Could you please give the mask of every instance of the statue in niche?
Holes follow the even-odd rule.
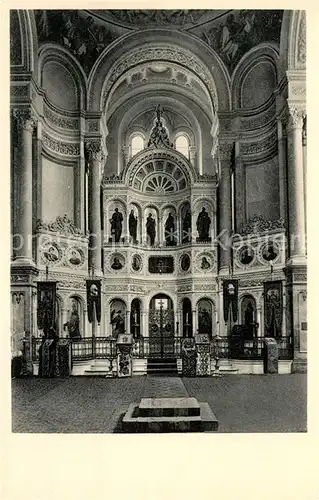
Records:
[[[134,210],[132,209],[129,216],[129,233],[134,243],[135,242],[137,241],[137,225],[138,219],[137,221],[137,216],[134,215]]]
[[[124,315],[123,311],[119,310],[117,311],[113,309],[111,313],[111,317],[112,331],[113,336],[117,336],[119,334],[125,333],[125,328]]]
[[[182,220],[182,241],[183,243],[191,241],[190,240],[191,234],[191,227],[192,223],[191,214],[188,208]]]
[[[155,246],[154,245],[156,234],[156,222],[151,213],[150,213],[147,218],[146,226],[147,234],[149,237],[151,246]]]
[[[68,322],[63,325],[64,329],[67,328],[68,332],[70,338],[81,338],[80,331],[80,320],[78,312],[78,306],[77,302],[73,299],[71,307],[71,312],[70,317]]]
[[[114,236],[115,242],[117,242],[117,244],[120,240],[122,232],[122,228],[123,216],[121,212],[119,212],[118,208],[115,208],[115,212],[113,214],[111,220],[110,218],[111,230],[111,234],[113,238]]]
[[[172,213],[169,213],[168,217],[165,224],[165,235],[166,245],[174,245],[175,241],[176,243],[175,234],[175,222]]]
[[[211,265],[207,258],[205,256],[202,258],[201,265],[201,269],[206,270],[210,268],[211,266]]]
[[[203,207],[201,212],[199,214],[197,220],[197,229],[199,236],[199,240],[204,241],[208,241],[209,239],[209,231],[211,223],[211,220],[205,208]]]
[[[114,257],[113,262],[111,266],[112,269],[115,270],[119,270],[123,268],[123,266],[119,259],[120,258]]]

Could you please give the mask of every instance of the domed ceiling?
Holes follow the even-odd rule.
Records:
[[[217,52],[227,67],[231,74],[243,55],[252,48],[262,42],[271,42],[280,43],[280,35],[283,10],[129,10],[39,10],[35,11],[39,42],[51,41],[61,44],[77,57],[84,70],[88,74],[99,55],[110,43],[121,36],[133,31],[155,28],[178,30],[186,31],[196,36]]]

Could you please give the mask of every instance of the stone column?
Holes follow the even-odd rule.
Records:
[[[304,193],[303,155],[302,140],[302,132],[304,111],[296,106],[289,106],[289,114],[287,126],[288,156],[288,184],[289,198],[288,202],[289,224],[289,241],[290,245],[289,252],[291,264],[305,263],[305,254],[306,250],[305,243],[305,216]]]
[[[303,152],[303,167],[304,187],[304,194],[305,214],[305,227],[307,230],[306,211],[307,201],[306,192],[307,180],[306,182],[307,176],[307,124],[306,117],[305,115],[303,122],[302,138]]]
[[[192,311],[192,317],[193,331],[193,335],[197,334],[198,330],[198,324],[196,310],[197,309],[193,310]]]
[[[132,311],[128,310],[126,312],[126,333],[129,334],[134,332],[131,332],[131,312]]]
[[[88,171],[88,228],[90,233],[89,248],[89,269],[94,272],[95,275],[100,276],[102,272],[101,271],[101,225],[100,202],[101,172],[101,165],[103,158],[101,147],[101,142],[97,140],[95,141],[91,140],[85,142],[85,147],[89,166]]]
[[[19,158],[17,168],[19,175],[19,186],[18,199],[15,200],[18,206],[18,215],[16,223],[17,236],[13,242],[15,249],[15,259],[19,260],[19,264],[34,265],[32,254],[32,162],[32,139],[33,129],[37,125],[30,109],[13,109],[13,115],[17,122],[19,138]]]
[[[260,304],[258,304],[256,310],[256,321],[258,324],[257,336],[260,337],[262,336],[263,326],[261,323],[262,319],[262,313],[261,315],[262,309],[262,308]]]
[[[219,153],[220,157],[220,170],[219,193],[219,214],[220,212],[219,228],[218,243],[220,247],[220,259],[219,266],[220,272],[228,274],[229,268],[231,265],[231,242],[232,218],[231,182],[231,157],[233,146],[231,143],[220,144],[220,149]]]
[[[287,216],[287,194],[286,181],[287,183],[286,174],[286,164],[287,160],[286,155],[287,148],[286,141],[286,132],[282,120],[278,119],[277,120],[278,148],[279,172],[280,206],[280,217],[286,220]]]

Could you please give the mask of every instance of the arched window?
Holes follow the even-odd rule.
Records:
[[[175,149],[181,153],[187,158],[189,159],[189,141],[186,135],[180,135],[176,138],[175,143]]]
[[[134,135],[134,136],[131,140],[131,157],[132,157],[140,151],[144,149],[144,139],[142,135]]]

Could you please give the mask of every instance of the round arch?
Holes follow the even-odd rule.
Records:
[[[52,62],[62,63],[73,79],[79,95],[79,109],[86,109],[87,105],[87,78],[81,66],[75,57],[65,48],[56,44],[50,43],[41,44],[39,51],[37,73],[37,78],[40,85],[42,85],[42,76],[44,67],[47,63]]]
[[[152,59],[159,60],[171,60],[190,68],[190,58],[195,72],[203,80],[211,95],[213,114],[218,110],[229,110],[230,99],[228,71],[216,53],[201,40],[187,33],[179,32],[175,40],[172,36],[172,31],[165,29],[157,30],[151,29],[143,31],[143,45],[147,44],[147,50],[141,48],[141,38],[139,33],[131,33],[119,38],[103,51],[91,70],[89,81],[89,110],[103,110],[109,90],[118,77],[131,66],[132,67],[138,63]],[[210,71],[214,66],[214,76]]]

